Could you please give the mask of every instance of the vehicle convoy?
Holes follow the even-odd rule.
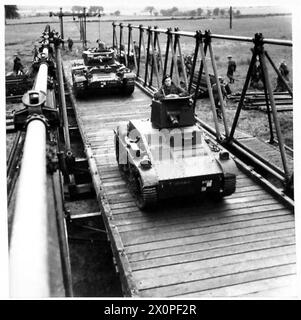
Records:
[[[114,59],[114,49],[107,49],[101,50],[97,48],[90,48],[82,53],[83,60],[74,63],[71,68],[73,87],[74,93],[76,97],[82,97],[89,93],[98,93],[102,94],[109,93],[119,93],[129,95],[134,91],[135,85],[135,74],[129,69]]]
[[[202,129],[196,124],[191,97],[166,98],[160,101],[152,100],[151,109],[151,119],[133,120],[126,123],[120,123],[114,132],[116,159],[121,173],[129,183],[130,190],[135,199],[137,206],[141,209],[152,207],[161,199],[201,193],[211,194],[219,198],[230,195],[235,192],[236,184],[237,167],[234,161],[227,152],[206,136]]]

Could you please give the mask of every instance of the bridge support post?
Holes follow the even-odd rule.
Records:
[[[264,81],[266,85],[269,97],[269,99],[272,111],[274,123],[277,135],[277,137],[279,144],[279,148],[286,179],[287,182],[290,178],[290,174],[287,163],[286,155],[285,151],[283,138],[277,114],[277,109],[275,103],[273,92],[270,81],[266,63],[263,45],[263,39],[261,33],[257,36],[261,39],[257,40],[262,42],[261,51],[260,49],[259,55],[260,63],[262,67],[264,77]]]
[[[202,57],[199,70],[197,83],[195,91],[194,103],[193,107],[195,108],[199,89],[203,71],[204,66],[204,62]],[[203,48],[203,36],[201,31],[200,30],[196,32],[196,36],[198,39],[198,49],[202,48],[203,50],[204,55],[206,58],[207,49],[207,45],[206,41]],[[197,56],[195,56],[193,71],[193,72],[191,75],[191,84],[193,80],[194,71],[196,64],[197,60]],[[211,86],[210,87],[211,89]]]
[[[127,67],[129,67],[130,54],[131,50],[131,42],[132,28],[131,24],[128,24],[128,41],[127,56],[128,60],[127,58]]]
[[[163,76],[163,72],[164,66],[163,61],[161,48],[160,44],[159,37],[160,32],[158,31],[156,31],[155,34],[155,45],[158,49],[159,60],[160,66],[159,74],[161,73],[162,78]],[[156,27],[155,25],[155,29],[158,29],[157,25]]]
[[[178,39],[178,35],[175,35],[174,38],[174,43],[171,35],[170,41],[171,41],[170,45],[171,51],[172,60],[171,61],[170,75],[172,78],[173,73],[173,69],[175,69],[175,70],[177,85],[180,85],[179,70],[178,72],[177,58],[176,51]]]
[[[256,53],[254,49],[250,64],[248,69],[246,79],[243,88],[240,98],[240,99],[234,118],[231,129],[230,134],[228,140],[230,141],[233,139],[235,130],[237,125],[240,114],[244,101],[247,89],[248,89],[249,84],[252,72],[256,59]]]
[[[118,49],[118,42],[116,32],[116,26],[115,22],[112,23],[113,29],[113,34],[112,45],[113,49],[119,50]]]
[[[186,69],[183,56],[182,53],[180,41],[180,36],[178,36],[178,41],[177,41],[179,56],[180,56],[181,64],[183,75],[185,86],[186,91],[188,88],[188,81],[187,76]],[[179,30],[178,28],[177,31]]]
[[[199,74],[202,72],[202,66],[203,66],[205,74],[207,85],[209,96],[211,104],[212,111],[213,117],[214,122],[216,131],[216,136],[217,140],[222,140],[222,138],[220,132],[219,127],[216,110],[214,99],[211,86],[210,78],[208,70],[206,61],[206,57],[203,45],[203,41],[201,41],[200,46],[200,51],[202,59],[202,62]]]
[[[223,120],[225,131],[226,138],[229,137],[229,131],[227,123],[226,115],[223,97],[220,84],[218,78],[218,74],[214,56],[213,51],[210,34],[210,31],[206,31],[205,34],[205,41],[207,44],[209,48],[210,55],[213,69],[216,83],[218,91],[219,100],[220,102],[220,106],[223,118]]]
[[[150,49],[151,33],[151,27],[149,26],[147,30],[148,32],[148,38],[146,51],[146,55],[145,70],[144,83],[145,87],[146,85],[150,86],[150,82],[148,82],[148,71],[149,67],[150,53]]]
[[[171,36],[172,38],[171,32],[171,28],[168,28],[166,32],[167,36],[167,41],[166,45],[165,58],[164,64],[163,77],[165,76],[167,72],[168,60],[169,52],[169,48],[171,41]]]
[[[188,92],[191,93],[192,84],[193,82],[193,78],[195,70],[198,54],[198,52],[200,44],[200,33],[201,32],[197,31],[195,37],[196,41],[195,46],[194,57],[192,65],[190,72],[190,77],[189,81]],[[195,108],[196,97],[195,95],[195,99],[194,106]]]
[[[141,57],[141,49],[143,38],[143,33],[144,31],[141,24],[139,26],[139,42],[138,46],[139,50],[138,55],[138,61],[137,65],[138,63],[137,74],[137,79],[140,75],[140,71]]]
[[[154,39],[152,35],[151,36],[152,55],[152,68],[151,81],[153,76],[153,72],[154,70],[155,74],[157,81],[157,85],[159,89],[160,87],[160,83],[158,67],[157,61],[157,53],[158,55],[156,48],[156,34],[154,31]]]

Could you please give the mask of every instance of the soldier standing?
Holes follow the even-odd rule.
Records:
[[[18,75],[24,74],[23,68],[24,68],[19,57],[18,57],[16,53],[14,56],[15,56],[14,60],[13,70],[17,76]]]
[[[98,48],[101,52],[102,51],[106,49],[106,46],[104,42],[100,39],[99,38],[96,42],[98,43]]]
[[[227,77],[229,78],[230,82],[230,83],[234,83],[234,73],[236,70],[236,63],[233,59],[232,61],[232,56],[230,55],[226,58],[228,58],[228,62]]]
[[[250,87],[261,90],[263,89],[263,73],[261,65],[259,59],[259,57],[258,56],[252,70],[251,77]]]
[[[289,71],[286,63],[284,59],[280,64],[279,69],[278,69],[281,75],[284,80],[284,81],[289,82],[289,76],[288,78],[289,72]],[[287,90],[287,89],[281,78],[281,77],[278,76],[277,79],[277,83],[276,87],[274,91],[277,92],[282,92]]]
[[[69,37],[67,41],[68,43],[68,47],[69,51],[72,51],[73,44],[73,40]]]

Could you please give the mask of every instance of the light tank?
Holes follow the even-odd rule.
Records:
[[[73,86],[73,90],[76,97],[82,97],[89,93],[103,94],[118,93],[129,95],[134,91],[135,85],[135,74],[129,69],[114,59],[114,49],[108,49],[100,50],[95,48],[86,50],[82,53],[83,61],[78,61],[73,64],[71,69]]]
[[[129,183],[130,190],[134,197],[137,205],[141,209],[146,209],[154,206],[162,199],[204,193],[213,195],[219,198],[230,195],[235,192],[237,169],[236,164],[227,151],[208,138],[200,127],[196,123],[191,97],[173,97],[163,99],[162,101],[152,100],[151,109],[151,119],[133,120],[126,123],[120,123],[114,132],[116,159],[121,173]]]

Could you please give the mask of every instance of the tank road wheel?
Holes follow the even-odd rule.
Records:
[[[236,176],[233,174],[226,174],[224,178],[224,186],[222,194],[222,196],[228,196],[234,193],[236,189]]]
[[[124,84],[123,91],[124,95],[128,96],[132,94],[135,88],[135,84]]]
[[[73,86],[73,89],[75,97],[78,99],[82,98],[84,94],[83,95],[83,90],[78,89],[76,86]]]
[[[131,171],[129,180],[130,182],[130,187],[133,197],[134,195],[135,202],[138,208],[142,210],[146,210],[154,207],[157,203],[158,199],[156,187],[143,187],[142,181],[140,176]]]

